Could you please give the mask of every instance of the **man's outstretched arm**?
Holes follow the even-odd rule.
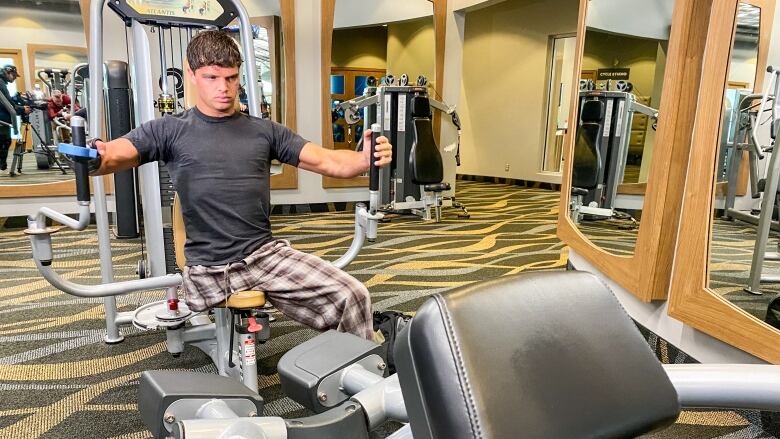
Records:
[[[101,157],[100,167],[91,175],[104,175],[135,167],[140,164],[140,157],[137,149],[127,138],[120,138],[109,142],[96,141],[95,145]]]
[[[364,137],[364,149],[362,153],[350,150],[333,150],[324,148],[310,142],[305,144],[300,154],[298,167],[327,176],[341,178],[350,178],[358,176],[368,171],[370,160],[370,150],[371,134],[370,130],[366,130]],[[377,140],[376,150],[373,160],[377,166],[382,167],[390,163],[392,159],[392,146],[386,137],[380,136]]]

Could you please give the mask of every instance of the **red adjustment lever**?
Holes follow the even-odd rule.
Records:
[[[179,300],[177,299],[168,299],[167,302],[169,310],[173,311],[177,311],[178,310],[178,306]]]
[[[248,331],[253,333],[258,332],[260,332],[263,328],[262,324],[258,323],[255,318],[256,317],[249,317],[248,320]]]

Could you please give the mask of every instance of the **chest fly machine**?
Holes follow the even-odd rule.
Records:
[[[350,124],[363,123],[364,129],[368,129],[374,124],[378,124],[382,135],[388,138],[393,146],[393,161],[389,166],[380,170],[380,205],[382,210],[388,212],[399,212],[410,211],[426,220],[435,219],[438,223],[441,218],[441,208],[454,207],[461,209],[460,217],[468,218],[469,214],[465,206],[455,200],[454,196],[449,197],[441,195],[453,189],[450,183],[444,181],[444,169],[443,158],[434,136],[432,122],[432,108],[449,115],[460,136],[460,121],[455,108],[429,97],[427,90],[427,79],[423,76],[418,77],[415,85],[409,85],[408,75],[403,74],[396,85],[393,75],[384,76],[381,84],[376,85],[376,81],[370,81],[362,96],[339,104],[336,109],[344,111],[344,118]],[[459,141],[455,148],[456,165],[460,166]]]

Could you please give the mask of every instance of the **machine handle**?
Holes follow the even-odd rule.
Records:
[[[380,125],[375,123],[371,127],[372,132],[371,135],[370,156],[369,179],[370,183],[369,188],[370,191],[379,191],[379,168],[375,165],[376,158],[375,156],[377,140],[381,133],[381,129]]]
[[[87,148],[86,133],[86,121],[82,118],[78,116],[71,117],[72,144],[60,144],[58,149],[61,153],[69,155],[73,158],[74,166],[74,172],[76,180],[77,200],[86,202],[90,202],[89,171],[89,161],[97,159],[98,153],[96,149]]]

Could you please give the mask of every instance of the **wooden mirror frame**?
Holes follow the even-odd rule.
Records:
[[[322,99],[321,103],[322,117],[322,147],[334,149],[331,113],[327,109],[331,107],[330,78],[332,47],[332,39],[334,23],[335,5],[336,0],[321,0],[321,69]],[[444,73],[444,49],[446,30],[446,18],[447,0],[428,0],[432,2],[434,27],[434,67],[435,77],[434,90],[441,97]],[[368,187],[368,177],[362,176],[349,179],[334,178],[323,175],[322,180],[322,188]],[[433,123],[433,131],[438,136],[441,115],[435,111]]]
[[[721,125],[724,90],[727,82],[728,63],[710,63],[702,82],[703,93],[699,96],[697,119],[690,164],[681,215],[679,242],[670,288],[669,315],[688,325],[768,362],[780,365],[780,331],[757,319],[708,288],[709,280],[710,241],[715,193],[716,160],[717,148],[712,147],[720,143],[720,130],[711,129]],[[730,60],[738,0],[719,0],[714,2],[712,22],[708,31],[709,39],[707,50],[708,59]],[[744,2],[761,8],[759,51],[755,84],[754,88],[760,90],[764,78],[775,8],[775,0],[744,0]]]
[[[571,166],[576,130],[570,130],[566,137],[564,164],[558,218],[558,237],[566,244],[609,278],[643,301],[662,300],[667,297],[680,215],[679,208],[682,198],[682,188],[686,179],[687,166],[697,107],[697,100],[702,79],[704,57],[710,13],[714,0],[676,0],[670,36],[653,161],[650,166],[647,189],[634,254],[630,256],[617,256],[597,246],[581,233],[569,217],[569,211],[572,175]],[[585,22],[589,0],[581,0],[574,76],[572,84],[578,83],[584,48]],[[570,120],[577,120],[577,106],[573,105],[570,111]],[[572,91],[572,102],[578,102],[578,88]]]

